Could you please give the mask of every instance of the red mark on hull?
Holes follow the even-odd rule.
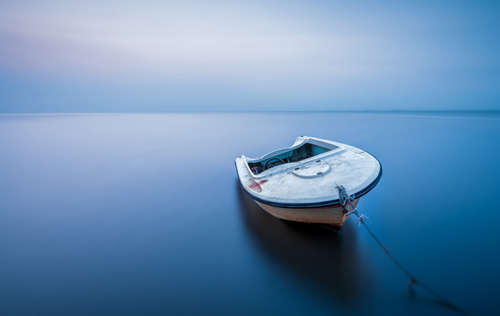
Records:
[[[262,190],[262,184],[263,184],[269,180],[265,180],[265,179],[260,181],[256,181],[252,179],[252,180],[249,181],[249,183],[248,187],[253,190],[257,192],[261,192]]]

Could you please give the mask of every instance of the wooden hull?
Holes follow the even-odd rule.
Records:
[[[285,220],[291,221],[308,223],[327,224],[340,228],[348,217],[344,215],[344,208],[339,205],[311,208],[288,208],[273,206],[257,201],[255,201],[261,208],[275,217]],[[357,199],[352,202],[356,208],[359,199]]]

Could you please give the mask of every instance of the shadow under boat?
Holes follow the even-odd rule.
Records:
[[[260,208],[241,188],[237,180],[237,191],[241,215],[247,229],[258,250],[271,259],[279,264],[295,278],[300,281],[308,283],[318,290],[318,295],[326,295],[330,298],[335,298],[346,304],[354,304],[355,300],[363,296],[370,283],[369,270],[358,251],[357,242],[357,228],[348,220],[340,232],[323,225],[298,223],[285,221],[275,218]]]

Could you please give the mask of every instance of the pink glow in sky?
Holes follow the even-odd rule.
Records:
[[[26,103],[44,103],[36,108],[49,111],[51,103],[72,109],[71,103],[78,100],[77,109],[85,106],[85,100],[105,110],[107,103],[126,100],[123,110],[242,110],[253,108],[262,110],[311,109],[428,109],[436,106],[440,109],[498,108],[499,81],[498,40],[495,35],[499,28],[499,23],[486,5],[464,6],[431,5],[416,7],[406,2],[398,6],[369,2],[355,6],[346,2],[335,4],[319,2],[277,2],[273,5],[262,2],[247,4],[239,2],[124,2],[120,1],[73,3],[59,1],[27,2],[0,5],[0,42],[3,51],[0,57],[0,80],[13,89],[0,100],[0,110],[9,111],[22,110]],[[26,97],[17,98],[13,91],[22,87],[34,92],[33,101]]]

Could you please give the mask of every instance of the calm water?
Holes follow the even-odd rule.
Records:
[[[338,235],[321,227],[288,224],[267,215],[239,190],[233,160],[238,155],[257,156],[292,143],[297,135],[308,135],[332,139],[358,146],[374,154],[382,162],[384,174],[378,186],[361,200],[359,207],[369,218],[369,223],[393,252],[411,271],[471,314],[496,314],[500,307],[500,215],[497,199],[500,195],[500,116],[496,114],[408,114],[316,113],[296,114],[274,113],[270,114],[239,114],[3,115],[0,119],[0,315],[21,315],[234,314],[277,314],[292,315],[371,314],[456,315],[420,291],[409,293],[406,279],[384,255],[367,233],[351,219]]]

